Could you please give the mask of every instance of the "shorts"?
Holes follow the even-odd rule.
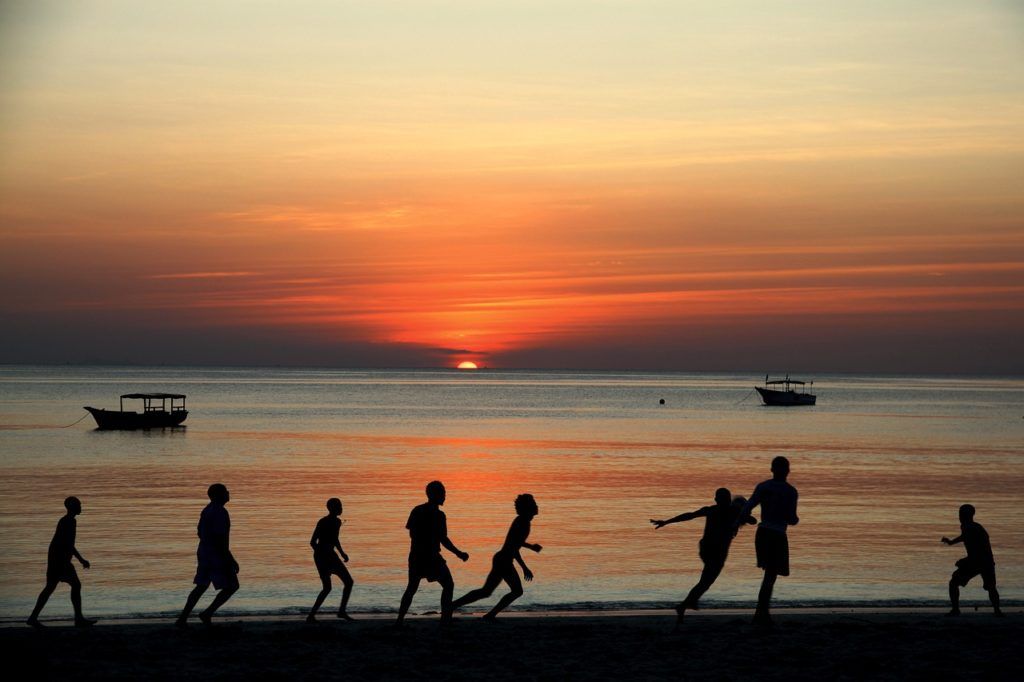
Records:
[[[721,546],[712,545],[701,540],[699,544],[699,556],[703,563],[708,567],[718,567],[720,571],[728,557],[729,545]]]
[[[786,534],[758,526],[755,537],[755,547],[758,567],[781,576],[786,576],[790,575],[789,566],[789,555],[788,538]]]
[[[75,584],[80,582],[75,568],[69,560],[68,562],[56,562],[47,564],[46,578],[48,582],[63,582],[71,584]]]
[[[439,553],[422,556],[409,555],[409,569],[410,577],[416,577],[428,580],[428,582],[436,582],[446,577],[451,582],[451,574],[446,562]]]
[[[962,587],[966,586],[972,578],[981,575],[983,582],[983,588],[986,590],[991,590],[996,588],[995,564],[982,564],[972,561],[969,557],[964,557],[956,562],[956,569],[952,576],[952,580],[957,584]]]
[[[237,589],[239,585],[238,579],[233,567],[222,562],[215,562],[199,560],[196,574],[194,578],[193,583],[198,586],[208,586],[212,583],[216,590],[220,590],[226,588],[233,588]]]
[[[340,557],[336,553],[332,552],[330,554],[318,555],[314,555],[314,560],[317,570],[321,577],[336,575],[340,577],[348,576],[349,572]]]

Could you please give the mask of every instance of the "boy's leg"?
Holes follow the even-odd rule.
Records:
[[[82,611],[81,582],[76,578],[68,582],[71,589],[71,601],[73,606],[75,617],[75,624],[79,626],[86,626],[94,624],[94,620],[85,618]]]
[[[960,614],[959,603],[959,586],[957,574],[955,572],[949,582],[948,589],[951,605],[951,611],[946,615],[955,616]]]
[[[765,569],[764,575],[758,598],[758,602],[755,614],[755,622],[759,622],[767,624],[771,622],[770,613],[770,603],[773,591],[774,585],[777,579],[777,572]]]
[[[48,579],[43,589],[39,595],[35,606],[30,616],[26,622],[31,625],[38,625],[38,617],[50,597],[58,585],[58,581],[52,581]]]
[[[983,586],[988,592],[990,601],[993,607],[995,615],[1002,616],[1003,614],[1000,607],[1000,597],[996,587],[996,580],[994,567],[982,572]]]
[[[403,594],[400,605],[396,625],[401,625],[411,604],[413,597],[418,589],[421,578],[421,576],[410,568],[406,590]]]
[[[706,592],[710,587],[716,581],[724,567],[724,561],[715,561],[705,564],[698,582],[692,589],[680,606],[684,608],[696,608],[698,601]]]
[[[342,597],[339,607],[338,616],[342,618],[348,619],[347,612],[347,605],[354,585],[354,581],[346,567],[342,565],[338,574],[344,585]]]
[[[316,598],[314,604],[307,617],[307,621],[314,621],[317,613],[323,602],[331,591],[331,574],[323,574],[319,575],[322,582],[322,589]]]
[[[518,598],[524,594],[520,578],[515,568],[510,566],[503,578],[510,588],[510,592],[503,596],[484,618],[491,619],[496,618],[497,614]]]
[[[488,575],[482,587],[469,592],[455,601],[452,606],[453,610],[487,597],[490,596],[502,580],[502,576],[497,572],[492,570]]]
[[[1000,606],[1000,597],[997,588],[993,587],[988,590],[989,596],[990,601],[994,609],[994,613],[999,616],[1003,615]]]
[[[213,615],[222,605],[228,601],[239,588],[237,581],[229,585],[219,591],[209,606],[201,613],[199,617],[204,623],[209,624]]]
[[[442,588],[441,601],[441,619],[443,623],[451,622],[453,615],[453,610],[452,606],[454,587],[454,581],[449,569],[444,565],[438,578],[438,582]]]
[[[198,601],[208,588],[208,584],[204,585],[197,584],[189,594],[184,608],[182,612],[179,616],[176,622],[179,626],[185,624],[188,618]]]

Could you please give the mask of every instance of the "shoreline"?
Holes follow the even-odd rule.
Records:
[[[1024,663],[1017,653],[1024,627],[1022,610],[1014,607],[1005,618],[995,618],[990,611],[967,611],[960,618],[945,618],[933,611],[846,610],[815,613],[783,609],[773,610],[776,626],[766,631],[750,624],[750,611],[719,609],[688,613],[680,631],[675,633],[672,612],[556,615],[510,614],[492,623],[466,614],[449,627],[440,626],[436,615],[413,618],[401,629],[391,626],[391,613],[347,623],[326,617],[311,625],[295,617],[280,620],[223,618],[210,628],[196,623],[182,630],[160,621],[99,624],[93,628],[49,627],[39,630],[26,627],[0,629],[0,640],[13,655],[12,670],[32,672],[16,674],[16,679],[69,677],[89,679],[180,679],[187,676],[220,679],[308,679],[344,675],[359,679],[427,678],[432,679],[687,679],[700,680],[943,679],[1016,680],[1024,676]]]
[[[949,606],[850,606],[776,607],[771,610],[774,617],[781,618],[796,616],[900,616],[943,617],[949,610]],[[676,613],[670,608],[617,608],[608,610],[564,609],[503,611],[499,620],[551,620],[643,618],[659,618],[674,619]],[[247,625],[295,623],[305,625],[305,613],[228,613],[218,614],[215,623],[226,625]],[[177,616],[165,614],[128,616],[95,616],[98,626],[173,625]],[[733,618],[753,618],[754,607],[709,607],[687,611],[686,619]],[[369,612],[349,611],[350,615],[359,621],[386,623],[396,620],[397,612]],[[992,616],[991,605],[961,605],[962,618]],[[60,627],[73,627],[73,617],[67,616],[39,619],[45,626]],[[487,610],[457,611],[456,621],[470,622],[483,616]],[[407,620],[418,621],[438,620],[439,613],[434,611],[407,614]],[[26,627],[25,618],[2,618],[0,622],[0,629]],[[1024,605],[1004,605],[1001,610],[1009,617],[1024,614]],[[318,624],[335,623],[332,610],[324,608],[319,615]],[[190,622],[199,626],[194,614]]]

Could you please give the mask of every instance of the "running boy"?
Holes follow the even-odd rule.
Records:
[[[511,590],[483,617],[490,620],[495,619],[498,613],[523,594],[522,584],[513,563],[517,562],[523,570],[523,577],[528,582],[533,580],[533,575],[523,560],[520,551],[523,547],[539,553],[542,549],[541,545],[527,543],[532,519],[539,514],[539,509],[532,495],[524,494],[517,496],[514,504],[517,514],[510,527],[503,545],[493,557],[491,569],[482,588],[471,591],[453,603],[454,609],[490,596],[503,579]]]

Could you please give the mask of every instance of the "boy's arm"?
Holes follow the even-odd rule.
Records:
[[[960,535],[952,539],[946,537],[942,537],[941,540],[944,544],[948,545],[952,545],[960,543],[963,541],[963,537],[964,536]]]
[[[524,579],[529,582],[533,580],[533,574],[527,566],[522,558],[521,553],[517,550],[514,557],[519,564],[523,571]]]
[[[798,494],[794,490],[794,495],[792,511],[792,515],[788,525],[797,525],[799,522],[799,518],[797,514]]]
[[[539,544],[532,544],[527,542],[523,542],[522,547],[538,553],[542,551],[542,546]]]
[[[91,564],[81,556],[76,547],[72,547],[71,551],[73,556],[78,559],[80,563],[84,568],[89,569]]]
[[[319,523],[314,529],[309,542],[310,546],[315,550],[317,547],[317,542],[319,531]]]
[[[658,529],[666,525],[690,520],[706,515],[703,509],[696,511],[682,514],[667,520],[660,520],[650,519],[650,522]]]
[[[349,561],[349,557],[344,551],[340,543],[340,538],[336,540],[334,546],[337,550],[344,561],[347,562]]]
[[[446,535],[441,540],[441,544],[464,562],[468,560],[469,554],[458,549]]]

